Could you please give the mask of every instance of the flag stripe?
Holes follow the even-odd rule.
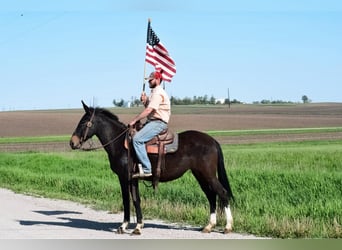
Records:
[[[164,74],[168,76],[168,78],[172,78],[175,74],[176,73],[176,69],[174,67],[170,67],[170,66],[166,64],[162,61],[157,58],[146,57],[146,61],[149,63],[156,67],[156,68],[163,69],[163,76]],[[164,77],[163,78],[164,80]],[[166,81],[166,78],[165,79]]]
[[[147,54],[146,57],[146,61],[153,61],[154,63],[158,63],[162,65],[162,67],[164,67],[173,72],[176,73],[176,68],[173,62],[171,62],[163,57],[158,56],[151,54]]]
[[[173,60],[173,59],[168,56],[165,56],[165,54],[159,53],[160,52],[156,49],[151,49],[151,47],[150,46],[146,46],[148,47],[146,53],[148,55],[152,57],[157,57],[162,58],[166,61],[167,61],[171,64],[175,66],[174,64],[175,64]],[[157,47],[156,45],[155,47]]]
[[[160,52],[158,49],[158,48],[153,49],[149,46],[147,46],[147,51],[145,52],[149,55],[154,56],[152,55],[157,54],[158,56],[163,58],[168,61],[172,64],[174,65],[175,64],[172,58],[168,56],[165,56],[165,53]],[[156,45],[155,47],[157,47]]]
[[[147,58],[147,60],[146,61],[154,65],[155,66],[160,66],[161,69],[162,67],[162,69],[170,74],[174,74],[173,75],[176,73],[176,69],[173,67],[167,64],[158,58]]]

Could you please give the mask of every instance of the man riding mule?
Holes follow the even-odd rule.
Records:
[[[144,178],[152,176],[152,170],[151,163],[148,156],[146,149],[145,143],[149,141],[159,134],[167,129],[167,125],[169,121],[171,113],[170,101],[168,96],[165,90],[161,87],[162,75],[160,72],[156,71],[151,73],[148,79],[149,85],[151,89],[150,97],[147,97],[144,91],[141,95],[141,100],[145,107],[145,109],[128,124],[133,127],[136,123],[145,118],[147,118],[146,124],[138,131],[134,135],[132,139],[132,143],[137,157],[139,161],[139,173],[133,175],[132,178]]]
[[[201,230],[208,233],[212,231],[216,224],[216,219],[217,197],[219,206],[224,212],[226,220],[226,224],[224,228],[224,233],[228,233],[232,231],[233,225],[233,219],[230,207],[230,200],[233,199],[233,195],[225,168],[223,152],[218,142],[213,138],[207,134],[199,131],[189,130],[178,133],[178,148],[175,152],[165,155],[165,169],[160,174],[159,180],[161,183],[171,181],[179,178],[189,170],[198,182],[200,187],[203,191],[209,203],[209,223]],[[124,213],[124,219],[122,225],[117,229],[117,233],[122,233],[126,232],[131,218],[130,213],[130,196],[132,199],[136,214],[136,226],[132,233],[135,234],[141,234],[144,223],[142,211],[140,203],[139,182],[139,178],[130,178],[131,175],[129,151],[125,146],[126,134],[129,129],[124,123],[120,122],[118,117],[106,109],[89,107],[83,103],[85,113],[80,120],[71,136],[70,145],[72,149],[81,149],[83,144],[89,139],[95,136],[99,139],[103,148],[107,153],[112,171],[117,174],[120,183]],[[150,155],[150,160],[153,167],[157,166],[159,157],[155,155]]]

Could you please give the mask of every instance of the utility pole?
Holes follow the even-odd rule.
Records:
[[[230,104],[231,104],[230,100],[230,96],[229,89],[228,87],[228,107],[230,110]]]

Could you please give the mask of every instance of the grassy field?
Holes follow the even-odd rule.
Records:
[[[234,220],[234,231],[250,233],[262,236],[285,238],[342,238],[342,142],[338,140],[331,141],[320,141],[265,143],[238,145],[222,145],[226,167],[236,200],[232,205]],[[74,200],[114,212],[122,211],[120,188],[116,175],[112,174],[108,164],[107,156],[103,151],[89,152],[74,152],[45,152],[0,153],[0,185],[20,192],[58,198]],[[189,173],[174,182],[160,184],[158,193],[154,193],[152,188],[141,185],[143,213],[147,217],[159,218],[175,222],[196,225],[206,225],[208,217],[208,205],[205,197],[193,176]]]

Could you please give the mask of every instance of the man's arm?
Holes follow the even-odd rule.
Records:
[[[134,126],[135,124],[136,123],[142,119],[146,118],[154,109],[149,107],[146,108],[137,116],[129,123],[130,126]]]

